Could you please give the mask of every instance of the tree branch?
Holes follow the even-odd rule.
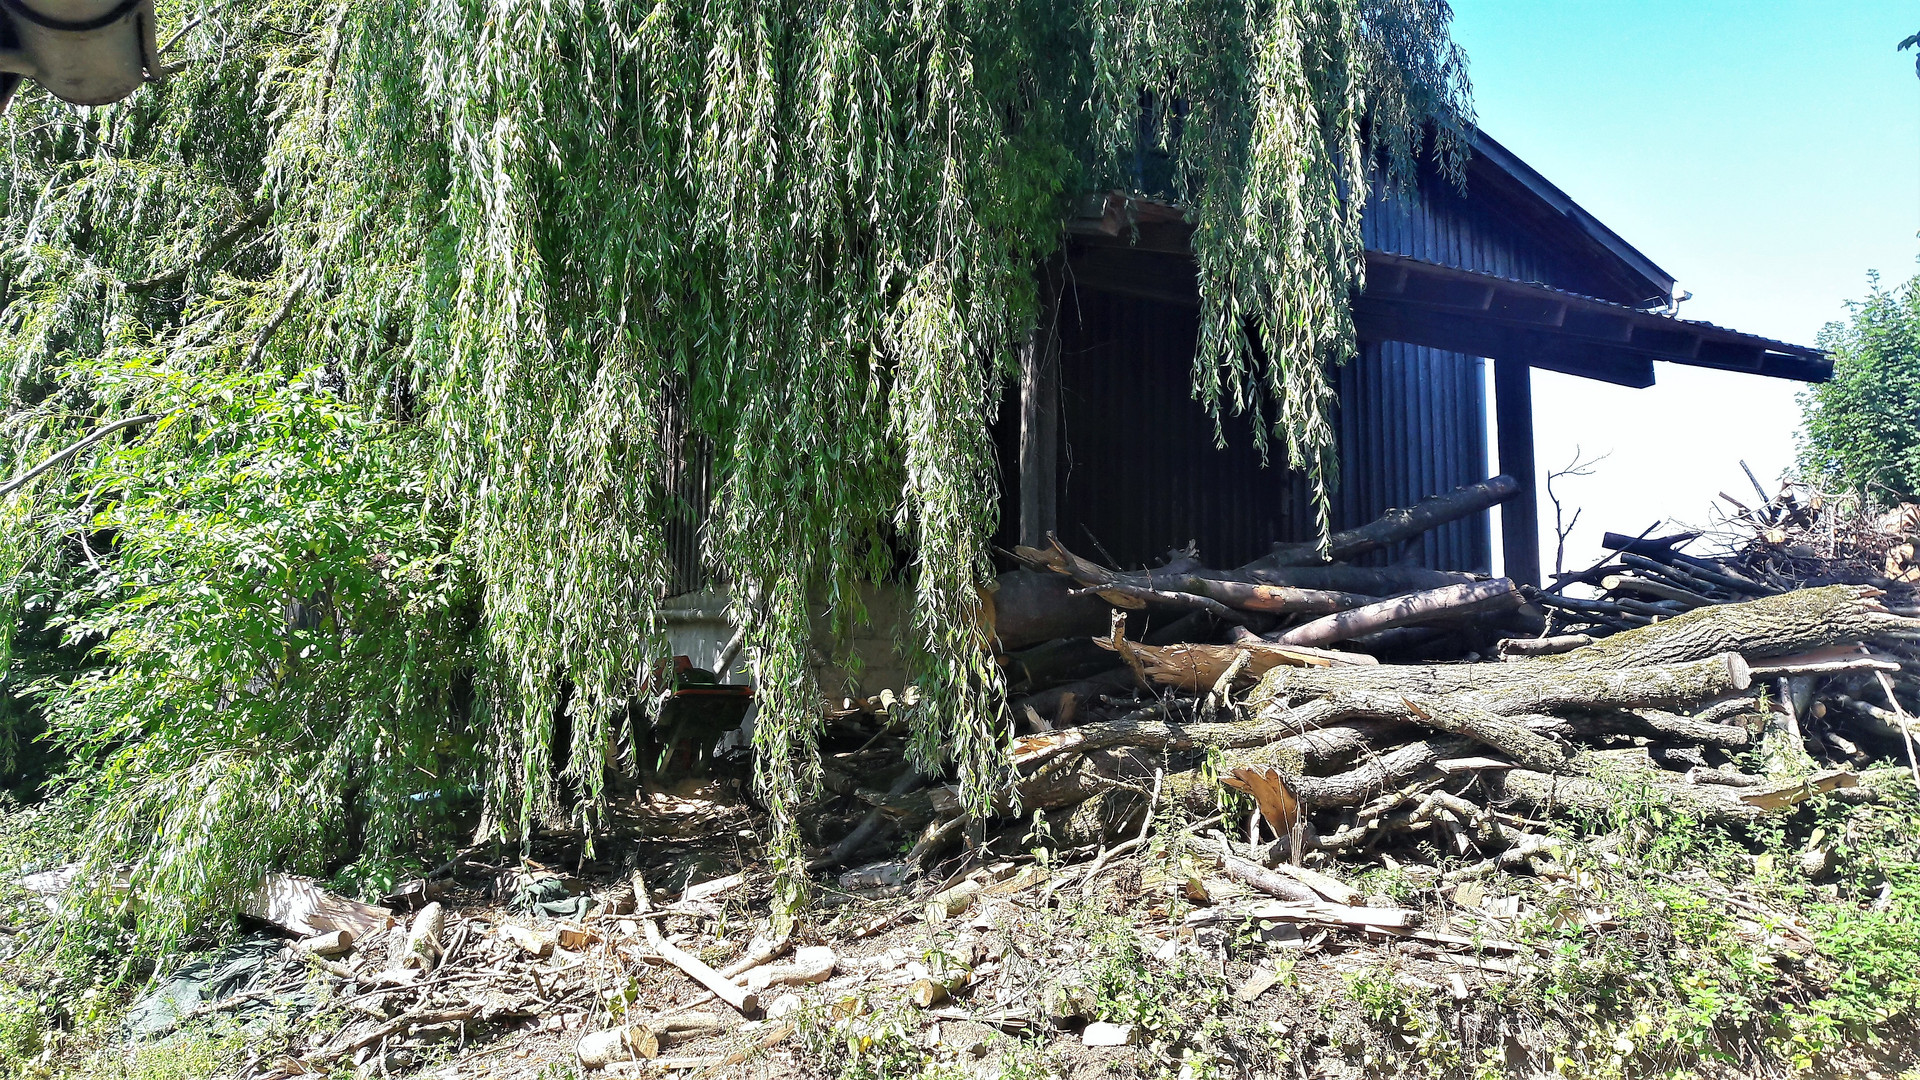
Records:
[[[117,431],[143,425],[159,419],[162,414],[147,413],[124,418],[101,427],[52,455],[13,480],[0,487],[0,498],[5,498],[46,472],[54,468]]]

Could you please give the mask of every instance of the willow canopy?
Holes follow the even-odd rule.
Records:
[[[14,476],[109,422],[150,416],[84,448],[0,502],[1,631],[59,632],[84,655],[41,667],[31,692],[96,816],[99,858],[130,858],[156,930],[170,933],[271,865],[375,876],[460,792],[478,792],[496,828],[521,829],[554,806],[556,773],[583,814],[597,803],[612,726],[662,653],[673,459],[691,439],[710,453],[716,492],[701,529],[705,563],[726,584],[762,689],[756,781],[792,856],[791,806],[812,784],[819,707],[807,646],[821,621],[857,621],[863,584],[901,582],[912,598],[902,642],[922,691],[911,720],[920,761],[957,767],[970,800],[988,799],[1002,771],[997,677],[977,617],[997,499],[988,422],[1036,318],[1035,267],[1059,246],[1065,217],[1086,193],[1142,186],[1133,166],[1144,138],[1167,154],[1163,191],[1191,213],[1204,309],[1194,392],[1216,414],[1247,412],[1321,490],[1330,482],[1327,366],[1353,351],[1348,300],[1362,265],[1357,218],[1371,184],[1406,174],[1429,132],[1448,161],[1468,120],[1466,79],[1443,0],[962,0],[941,4],[411,0],[275,0],[260,5],[160,6],[162,59],[181,70],[117,106],[74,110],[26,88],[0,127],[0,382],[8,396],[0,474]]]

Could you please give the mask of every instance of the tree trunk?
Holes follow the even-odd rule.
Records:
[[[1894,615],[1876,600],[1877,589],[1848,586],[1832,586],[1775,595],[1741,603],[1699,608],[1646,627],[1623,632],[1588,646],[1541,661],[1569,669],[1590,670],[1687,661],[1734,651],[1750,657],[1778,656],[1883,635],[1920,633],[1920,621]]]

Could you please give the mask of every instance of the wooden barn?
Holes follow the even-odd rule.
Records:
[[[1523,481],[1522,495],[1503,506],[1500,546],[1506,576],[1536,584],[1540,574],[1530,373],[1534,367],[1631,387],[1652,386],[1655,360],[1805,381],[1827,379],[1831,365],[1820,352],[1673,316],[1675,279],[1497,142],[1476,135],[1462,185],[1427,166],[1411,191],[1382,190],[1364,210],[1367,287],[1353,305],[1362,354],[1337,372],[1340,487],[1335,498],[1335,529],[1357,526],[1389,510],[1502,471]],[[1001,544],[1036,544],[1050,530],[1075,549],[1107,553],[1122,567],[1150,565],[1172,547],[1193,539],[1209,565],[1234,566],[1264,553],[1273,542],[1308,539],[1314,523],[1302,480],[1279,465],[1263,468],[1245,421],[1228,425],[1229,447],[1216,450],[1213,424],[1189,390],[1197,331],[1197,298],[1188,224],[1166,203],[1112,196],[1092,203],[1070,226],[1071,242],[1049,276],[1055,301],[998,426],[1003,480]],[[1496,540],[1486,513],[1435,530],[1390,558],[1435,569],[1490,572]],[[1489,462],[1489,414],[1498,440]]]

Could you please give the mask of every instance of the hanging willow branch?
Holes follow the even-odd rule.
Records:
[[[665,527],[678,506],[666,480],[690,445],[709,452],[716,492],[701,524],[707,568],[728,587],[760,687],[756,774],[784,866],[797,869],[794,818],[816,775],[820,707],[813,649],[861,620],[863,594],[902,581],[911,599],[900,637],[921,691],[911,719],[917,766],[956,769],[975,808],[1005,783],[999,677],[979,622],[998,487],[989,430],[1005,374],[1035,321],[1034,267],[1056,249],[1063,219],[1085,192],[1118,188],[1174,199],[1193,219],[1203,310],[1194,392],[1216,416],[1245,411],[1314,479],[1323,527],[1332,472],[1327,367],[1353,351],[1348,299],[1360,278],[1359,214],[1379,174],[1405,177],[1430,127],[1446,162],[1468,120],[1464,71],[1441,0],[1091,0],[898,6],[812,0],[623,3],[618,0],[505,0],[481,6],[406,0],[274,0],[212,9],[181,31],[199,63],[119,106],[78,113],[27,93],[3,123],[11,150],[0,178],[0,386],[24,408],[133,407],[182,379],[277,377],[279,387],[311,385],[364,420],[301,451],[318,464],[334,445],[426,447],[384,479],[438,521],[478,615],[470,640],[414,634],[407,648],[476,659],[468,721],[487,757],[467,764],[500,828],[524,828],[554,804],[556,761],[582,815],[597,808],[612,726],[666,650],[658,605],[671,580]],[[115,484],[193,484],[188,442],[152,446]],[[275,674],[290,718],[321,692],[292,670]],[[367,810],[384,817],[426,812],[395,799]],[[72,590],[89,570],[44,567]],[[240,588],[209,561],[209,588]],[[286,403],[280,389],[232,399]],[[291,746],[313,729],[287,721]],[[240,246],[235,219],[259,234]]]

